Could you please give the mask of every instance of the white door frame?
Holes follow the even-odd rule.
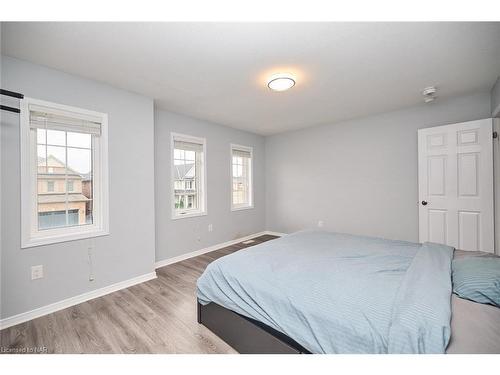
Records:
[[[500,118],[493,118],[493,131],[497,133],[497,137],[493,139],[493,159],[494,177],[494,181],[495,219],[495,253],[500,256]]]

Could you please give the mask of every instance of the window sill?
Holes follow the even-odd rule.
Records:
[[[204,216],[208,215],[207,214],[206,210],[205,212],[199,212],[191,213],[180,215],[175,215],[175,213],[172,217],[172,220],[176,220],[180,219],[197,217]]]
[[[21,248],[29,248],[34,247],[54,244],[73,241],[91,238],[105,236],[111,234],[106,230],[93,229],[93,230],[84,231],[72,233],[47,236],[34,237],[29,239],[23,239]]]
[[[252,209],[255,207],[252,205],[250,206],[235,207],[231,207],[231,211],[239,211]]]

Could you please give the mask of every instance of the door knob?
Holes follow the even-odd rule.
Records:
[[[421,204],[425,206],[429,203],[428,202],[424,200],[420,203],[423,203]]]

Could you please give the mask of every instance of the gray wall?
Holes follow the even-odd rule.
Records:
[[[388,238],[418,241],[417,129],[451,123],[491,117],[489,92],[447,100],[438,100],[431,104],[355,120],[266,137],[266,222],[268,230],[287,232],[316,227],[319,220],[323,220],[325,229],[350,233],[379,236]]]
[[[20,248],[20,174],[19,115],[3,113],[1,139],[1,200],[2,292],[2,318],[4,318],[153,271],[155,253],[154,214],[154,107],[151,99],[47,68],[7,57],[2,57],[2,87],[23,93],[30,97],[107,113],[109,117],[109,179],[110,235],[89,240],[83,240],[25,249]],[[89,282],[87,246],[94,243],[93,255],[95,282]],[[44,264],[44,279],[30,281],[30,266]]]
[[[2,125],[2,120],[3,112],[6,112],[0,110],[0,320],[2,317],[2,309],[3,303],[2,305],[3,281],[3,274],[2,269],[3,271],[2,260],[2,229],[1,231],[2,225],[2,182],[1,184],[2,178],[2,130],[3,126]],[[3,86],[2,73],[1,75],[2,68],[1,49],[2,45],[1,38],[1,24],[0,27],[0,88],[4,87]],[[0,97],[0,101],[3,102]]]
[[[265,220],[264,167],[265,155],[264,138],[260,136],[211,123],[167,112],[162,110],[155,110],[155,156],[156,220],[156,260],[160,261],[189,252],[265,230]],[[171,177],[170,136],[171,132],[181,133],[206,138],[207,148],[207,179],[208,215],[199,217],[186,218],[175,220],[171,220],[171,198],[170,181]],[[230,143],[254,147],[254,209],[231,212],[230,207]],[[213,224],[213,231],[208,233],[208,224]]]
[[[491,91],[491,108],[492,116],[495,117],[499,117],[500,119],[500,77],[499,75],[496,82]]]

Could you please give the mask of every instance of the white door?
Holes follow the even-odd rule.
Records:
[[[462,250],[494,252],[494,225],[492,119],[479,120],[418,130],[419,220],[419,240],[446,244]]]

